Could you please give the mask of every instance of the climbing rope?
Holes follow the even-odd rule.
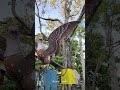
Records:
[[[39,76],[40,86],[40,90],[45,90],[45,86],[43,73],[47,70],[49,70],[50,67],[48,65],[47,68],[45,70],[41,70],[39,71],[40,73],[39,72],[40,78]]]
[[[40,73],[40,90],[45,90],[45,87],[43,74],[44,71],[43,71],[41,72]]]

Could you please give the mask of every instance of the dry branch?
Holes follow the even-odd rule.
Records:
[[[40,31],[42,35],[43,39],[48,40],[47,36],[43,33],[41,29],[42,29],[42,26],[40,18],[39,18],[40,30]],[[38,16],[40,16],[39,11],[39,9],[36,1],[37,13],[38,11]]]
[[[55,19],[47,18],[40,17],[39,15],[35,13],[36,16],[41,19],[46,20],[53,21],[57,21],[62,24],[63,24],[59,19]]]

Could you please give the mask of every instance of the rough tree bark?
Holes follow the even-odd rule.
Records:
[[[83,53],[83,50],[82,43],[83,45],[82,40],[82,36],[80,34],[79,39],[80,51],[80,56],[81,60],[80,58],[81,62],[80,60],[82,67],[82,75],[83,79],[82,84],[82,90],[85,90],[85,61]]]
[[[119,85],[117,74],[117,69],[114,57],[113,55],[110,59],[109,57],[109,67],[111,80],[111,90],[120,90]]]
[[[115,57],[114,53],[115,54],[114,52],[111,56],[111,54],[114,50],[115,49],[111,47],[113,46],[111,46],[113,42],[114,38],[112,34],[113,32],[113,28],[112,23],[113,22],[109,21],[110,22],[110,26],[107,28],[106,29],[106,34],[105,32],[106,36],[106,44],[109,48],[108,49],[109,54],[108,52],[108,61],[110,74],[111,80],[110,84],[111,82],[111,90],[119,90],[119,84],[117,74],[117,69],[115,60],[114,55]],[[106,16],[108,16],[107,14]],[[106,27],[107,27],[107,26],[106,25]]]
[[[94,16],[94,15],[96,12],[99,6],[101,5],[102,1],[103,0],[86,0],[85,5],[86,8],[85,12],[86,22],[85,21],[86,25],[85,26],[87,27],[91,21]]]
[[[67,41],[65,37],[63,41],[62,40],[63,50],[63,66],[66,68],[71,68],[72,65],[71,60],[70,46],[70,41],[68,37]],[[64,23],[67,23],[69,18],[70,12],[65,8],[69,8],[67,6],[67,1],[65,1],[65,6],[64,11],[66,12],[65,15],[65,19]],[[65,84],[62,88],[62,90],[71,90],[71,86],[69,85],[68,84],[68,88]]]

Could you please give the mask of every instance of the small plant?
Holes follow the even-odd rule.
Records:
[[[3,85],[0,86],[0,90],[15,90],[15,86],[16,87],[14,83],[14,81],[9,80],[5,80],[3,84]]]

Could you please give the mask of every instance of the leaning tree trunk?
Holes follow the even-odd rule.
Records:
[[[70,41],[69,40],[65,40],[64,38],[63,43],[63,64],[65,68],[72,68],[71,56],[70,49]],[[71,90],[71,85],[68,85],[68,88],[67,85],[64,85],[64,89],[61,90]]]
[[[64,38],[63,43],[63,60],[64,60],[63,64],[65,68],[71,68],[72,67],[71,63],[72,65],[71,60],[70,45],[70,41],[67,40],[67,42]]]
[[[66,68],[72,68],[73,65],[72,64],[71,58],[70,47],[70,40],[65,38],[62,42],[63,48],[63,66]],[[71,90],[71,85],[68,85],[68,87],[65,85],[64,84],[64,88],[66,88],[66,89],[67,90]],[[66,90],[64,89],[61,90]]]
[[[65,37],[63,41],[62,40],[63,50],[63,64],[65,68],[72,68],[73,65],[72,64],[71,58],[70,47],[70,39],[68,38],[66,39]],[[71,8],[69,7],[71,6],[67,7],[67,1],[65,1],[65,6],[64,10],[66,11],[65,16],[65,23],[67,23],[69,18],[70,12],[69,10],[68,12],[66,8]],[[71,90],[72,86],[71,88],[71,85],[63,85],[62,90]]]

